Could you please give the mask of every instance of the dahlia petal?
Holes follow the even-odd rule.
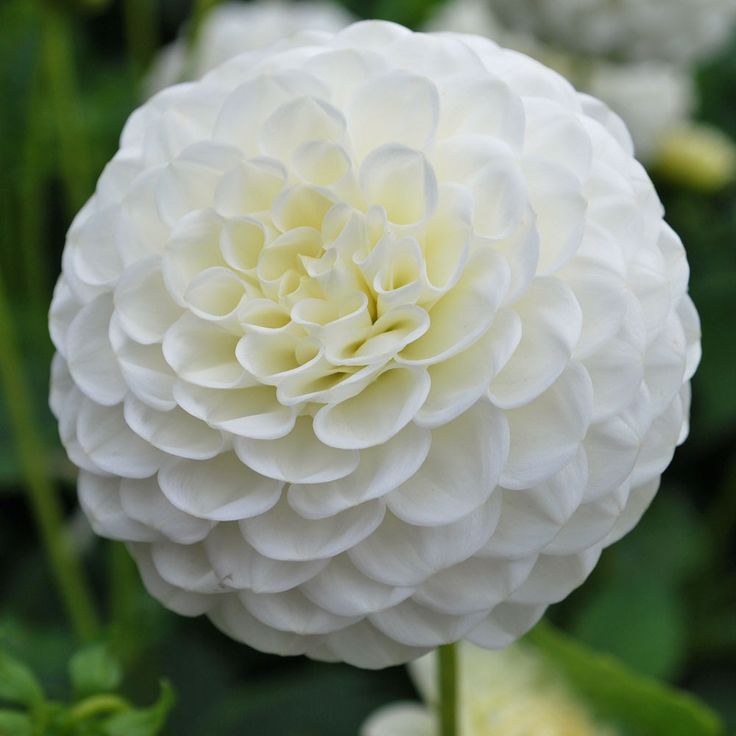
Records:
[[[382,521],[385,511],[384,505],[377,500],[367,502],[324,519],[306,519],[298,515],[283,498],[270,511],[255,519],[246,519],[240,522],[243,536],[255,549],[265,556],[276,560],[291,561],[304,561],[330,558],[354,546],[373,533]]]
[[[540,161],[525,164],[524,170],[529,190],[530,201],[536,215],[539,231],[545,234],[540,243],[539,260],[539,273],[543,275],[550,274],[563,266],[568,262],[580,245],[584,232],[586,207],[587,203],[582,194],[580,184],[576,177],[557,166]]]
[[[530,144],[524,151],[529,155],[565,168],[574,174],[581,183],[585,181],[591,168],[593,153],[590,138],[585,128],[580,122],[577,115],[561,104],[544,98],[533,98],[525,102],[524,109],[526,116],[526,134]]]
[[[413,600],[425,607],[446,615],[485,613],[506,600],[513,591],[526,580],[536,560],[535,556],[513,560],[508,560],[499,558],[491,560],[472,557],[452,567],[438,572],[423,583],[412,596]]]
[[[163,342],[163,354],[167,362],[180,377],[193,384],[207,388],[230,388],[241,385],[247,382],[245,371],[236,358],[236,349],[239,337],[223,328],[200,319],[189,313],[185,313],[167,332]]]
[[[151,542],[159,537],[155,529],[129,516],[122,506],[120,490],[121,482],[119,478],[104,477],[82,470],[78,480],[78,491],[80,503],[96,534],[112,539],[141,542]]]
[[[181,309],[169,296],[165,289],[160,266],[160,258],[152,257],[126,270],[118,282],[114,294],[115,313],[121,327],[135,341],[145,345],[161,342],[167,330],[181,315]]]
[[[439,300],[430,311],[430,326],[423,336],[407,346],[397,357],[398,362],[409,364],[432,364],[450,358],[470,346],[487,330],[502,299],[508,282],[508,269],[502,258],[489,248],[483,248],[471,256],[462,277],[455,287]]]
[[[292,484],[288,492],[288,500],[293,509],[306,518],[324,518],[367,501],[384,496],[414,475],[424,461],[430,449],[431,433],[411,423],[385,443],[361,450],[358,467],[348,476],[327,483]]]
[[[358,621],[358,617],[350,617],[338,616],[323,609],[313,603],[297,589],[280,593],[261,594],[244,591],[238,595],[247,610],[258,620],[278,630],[303,635],[324,635],[342,629]]]
[[[414,647],[395,640],[382,633],[367,620],[365,620],[340,631],[331,633],[326,639],[330,651],[341,661],[368,669],[379,669],[400,664],[426,654],[431,647]]]
[[[631,489],[624,510],[619,516],[611,530],[603,542],[603,546],[609,546],[622,538],[636,525],[649,506],[660,486],[660,481],[658,477],[646,483]]]
[[[586,579],[597,562],[601,552],[601,546],[597,545],[576,554],[564,556],[540,555],[528,578],[513,594],[513,601],[524,604],[540,605],[558,602],[563,599]]]
[[[214,193],[214,207],[219,215],[229,218],[237,218],[245,212],[266,212],[283,189],[287,176],[286,172],[279,162],[267,157],[258,157],[241,162],[220,178]]]
[[[468,76],[463,75],[459,77],[451,76],[441,87],[442,101],[437,138],[442,139],[461,134],[476,134],[500,138],[516,150],[520,150],[524,141],[525,125],[525,109],[519,98],[502,79],[478,75]]]
[[[411,598],[390,608],[370,615],[369,619],[374,626],[388,636],[410,646],[421,647],[434,647],[461,639],[485,617],[485,612],[472,614],[442,614],[419,605]]]
[[[174,388],[174,394],[178,403],[186,412],[216,428],[236,435],[253,439],[277,439],[291,432],[294,427],[298,406],[292,407],[284,406],[277,401],[275,388],[268,386],[255,386],[225,390],[210,389],[179,382]]]
[[[533,280],[523,299],[515,304],[513,308],[521,322],[521,339],[508,362],[492,380],[489,391],[490,398],[499,407],[509,409],[524,406],[548,389],[557,379],[568,364],[580,334],[582,314],[579,304],[570,290],[563,282],[553,278],[542,277]]]
[[[336,404],[324,406],[314,417],[314,432],[321,441],[333,448],[343,448],[353,451],[381,444],[389,440],[401,431],[413,418],[427,397],[430,383],[427,372],[419,368],[398,366],[385,371],[358,395]]]
[[[191,593],[208,595],[219,594],[228,591],[220,583],[208,562],[205,549],[202,544],[182,545],[167,541],[162,541],[151,544],[151,560],[158,575],[168,584]]]
[[[52,341],[58,352],[62,355],[66,355],[66,337],[69,326],[78,313],[82,306],[74,294],[66,278],[62,275],[55,286],[49,314],[49,330]]]
[[[588,482],[585,495],[585,501],[596,500],[618,487],[630,474],[633,469],[640,451],[641,439],[634,428],[620,417],[615,417],[591,426],[583,443],[588,462]]]
[[[429,369],[431,384],[429,395],[414,420],[420,425],[434,428],[450,422],[471,406],[487,391],[492,378],[499,372],[508,361],[521,339],[521,322],[517,314],[510,310],[500,310],[486,333],[472,346],[445,361],[431,365]]]
[[[530,630],[542,617],[546,609],[547,605],[522,604],[510,602],[506,602],[498,605],[487,618],[466,635],[467,640],[481,647],[488,649],[501,649],[508,645]]]
[[[573,458],[587,430],[592,413],[592,390],[590,379],[585,371],[579,364],[571,363],[554,384],[530,404],[507,412],[510,429],[511,444],[508,462],[500,479],[501,485],[513,489],[521,489],[535,485],[553,476]]]
[[[67,361],[69,369],[76,383],[82,391],[94,401],[109,406],[120,403],[127,390],[108,336],[109,325],[113,310],[112,301],[109,295],[104,294],[88,304],[79,311],[69,326],[66,338]]]
[[[412,595],[414,588],[385,585],[362,574],[350,561],[346,555],[340,555],[330,561],[327,567],[301,587],[302,592],[316,605],[336,615],[346,617],[363,617],[367,614],[392,607]]]
[[[244,540],[239,526],[235,523],[221,523],[216,525],[205,541],[208,559],[221,585],[236,590],[246,589],[258,593],[276,593],[291,589],[301,585],[315,576],[328,564],[327,560],[316,560],[303,562],[274,560],[260,554]]]
[[[282,655],[297,655],[304,654],[312,642],[319,637],[313,636],[307,636],[289,632],[280,631],[268,625],[262,623],[248,612],[236,595],[223,596],[212,609],[208,612],[208,616],[215,626],[232,638],[243,643],[268,653]]]
[[[130,394],[124,402],[124,414],[127,424],[134,432],[160,450],[174,456],[195,460],[212,458],[223,449],[224,439],[221,433],[179,408],[175,408],[170,411],[162,412],[148,406]]]
[[[135,560],[145,587],[149,594],[169,609],[180,615],[189,616],[198,616],[208,611],[214,604],[213,596],[187,591],[170,584],[161,577],[153,563],[150,545],[134,544],[129,544],[128,549]]]
[[[407,523],[422,526],[439,526],[455,522],[486,502],[494,491],[507,457],[509,446],[508,424],[502,414],[484,398],[455,420],[432,431],[432,444],[427,459],[414,475],[387,496],[387,505],[393,514]],[[467,452],[472,443],[478,443],[473,451]]]
[[[159,468],[164,457],[162,453],[137,435],[130,429],[124,418],[122,404],[115,407],[103,407],[85,399],[81,405],[77,419],[77,438],[81,447],[94,463],[107,472],[125,478],[144,478],[154,474]]]
[[[193,277],[182,298],[193,314],[203,319],[215,322],[224,321],[233,317],[238,310],[247,293],[246,285],[231,269],[222,267],[211,267]]]
[[[351,548],[348,553],[356,567],[371,578],[389,585],[404,586],[418,585],[434,573],[463,561],[474,554],[487,542],[496,526],[501,510],[500,499],[493,494],[488,502],[475,511],[455,522],[444,526],[421,527],[407,525],[391,514],[387,514],[382,524],[368,537]]]
[[[159,533],[175,543],[187,545],[202,541],[208,534],[214,525],[209,521],[197,518],[181,511],[172,505],[162,493],[155,478],[140,480],[123,479],[120,485],[119,495],[121,508],[130,518]]]
[[[172,298],[183,307],[187,306],[184,297],[187,288],[195,277],[206,269],[225,265],[219,246],[222,224],[222,219],[211,210],[195,211],[178,223],[164,252],[161,264],[165,285]]]
[[[429,79],[399,71],[393,71],[384,76],[373,78],[357,89],[348,108],[347,117],[351,141],[360,160],[369,152],[387,143],[412,146],[422,150],[429,144],[436,129],[439,110],[439,100],[436,87]]]
[[[124,379],[131,392],[139,399],[150,406],[161,411],[172,410],[176,405],[173,394],[176,376],[164,358],[160,344],[142,345],[129,339],[117,325],[117,318],[114,316],[111,322],[110,331],[111,341]]]
[[[286,163],[291,161],[294,154],[303,144],[313,141],[327,141],[340,142],[344,136],[346,125],[344,117],[336,108],[324,101],[306,96],[287,102],[274,111],[264,123],[259,136],[259,145],[264,154]]]
[[[277,502],[283,484],[276,480],[259,475],[245,466],[230,452],[205,461],[175,460],[167,462],[159,474],[159,483],[162,491],[174,506],[196,517],[216,521],[226,521],[247,518],[265,512]]]
[[[544,548],[544,554],[563,556],[578,553],[586,549],[600,544],[605,537],[609,534],[625,507],[629,492],[628,483],[624,485],[595,502],[581,504],[572,516],[563,526],[552,542]]]
[[[502,508],[497,527],[487,545],[479,552],[480,556],[491,558],[523,559],[536,554],[552,540],[583,500],[588,476],[587,457],[581,447],[573,460],[549,480],[534,487],[522,490],[502,489]]]
[[[120,208],[117,203],[106,206],[82,211],[88,213],[82,221],[76,219],[69,233],[70,254],[75,276],[87,285],[97,287],[113,284],[122,271],[123,263],[118,250],[117,236],[120,219]]]
[[[421,152],[396,143],[390,143],[372,151],[364,160],[359,175],[361,188],[366,199],[370,204],[384,207],[388,220],[399,225],[409,225],[424,221],[430,217],[436,207],[437,199],[437,182],[432,168]]]
[[[310,417],[300,417],[291,432],[283,437],[271,440],[256,440],[242,437],[235,440],[235,451],[241,461],[256,471],[266,476],[291,483],[323,483],[343,478],[355,470],[359,462],[359,453],[355,450],[340,449],[323,443],[312,428],[312,421]]]

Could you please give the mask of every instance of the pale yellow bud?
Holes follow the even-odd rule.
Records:
[[[715,128],[702,124],[689,124],[673,128],[664,135],[654,155],[652,167],[656,172],[674,182],[703,191],[716,191],[733,181],[736,176],[736,145],[727,135]]]

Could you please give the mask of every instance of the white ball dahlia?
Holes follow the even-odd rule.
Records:
[[[538,0],[489,0],[494,10],[509,27],[517,31],[529,32],[541,40],[567,50],[588,54],[608,56],[618,60],[651,61],[657,60],[681,63],[689,63],[712,52],[728,39],[736,21],[736,3],[732,0],[555,0],[546,2]]]
[[[188,48],[185,34],[161,50],[152,65],[145,82],[145,89],[148,96],[176,83],[199,78],[222,63],[242,53],[262,48],[300,31],[309,30],[336,31],[351,23],[355,19],[344,9],[330,0],[255,0],[251,2],[226,2],[214,7],[203,20],[194,48]]]
[[[587,577],[603,548],[629,531],[649,504],[676,445],[686,435],[690,377],[699,359],[698,317],[687,294],[688,268],[681,241],[662,219],[662,207],[620,121],[548,68],[478,36],[418,35],[398,25],[365,21],[335,33],[306,33],[285,44],[238,57],[197,82],[168,88],[132,114],[117,152],[70,229],[51,312],[51,332],[56,346],[51,401],[68,454],[80,468],[80,501],[97,533],[128,542],[150,593],[182,615],[206,614],[226,633],[261,650],[378,667],[409,660],[443,643],[465,638],[486,647],[502,647],[530,628],[550,603],[560,600]]]

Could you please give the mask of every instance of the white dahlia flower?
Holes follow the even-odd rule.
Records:
[[[575,55],[545,44],[527,34],[511,31],[494,15],[487,0],[453,0],[443,4],[427,25],[427,30],[465,33],[472,32],[486,36],[499,44],[531,56],[561,73],[577,88],[601,100],[624,120],[632,137],[637,157],[648,164],[658,153],[659,147],[673,129],[681,129],[692,116],[695,105],[695,89],[690,71],[669,63],[648,61],[644,62],[614,63],[594,56]]]
[[[310,32],[274,47],[239,56],[197,82],[167,88],[132,114],[119,149],[70,229],[51,311],[51,331],[56,347],[51,401],[68,454],[81,467],[80,500],[98,534],[127,541],[151,593],[176,612],[207,615],[228,634],[261,650],[378,667],[409,660],[443,643],[465,638],[487,647],[503,647],[588,576],[603,548],[628,532],[649,504],[676,445],[686,435],[690,378],[699,359],[699,319],[687,294],[688,268],[681,241],[667,225],[650,179],[633,157],[625,127],[600,102],[578,93],[556,72],[478,36],[417,35],[398,25],[365,21],[335,34]]]
[[[495,12],[512,30],[530,33],[541,40],[565,50],[609,57],[618,60],[649,61],[657,60],[679,63],[689,63],[714,51],[727,40],[733,30],[736,19],[736,2],[730,0],[489,0]]]
[[[501,651],[491,652],[464,642],[458,649],[460,687],[458,709],[460,732],[465,736],[613,736],[617,733],[611,726],[599,722],[568,685],[564,678],[539,652],[523,644],[515,644]],[[439,731],[437,722],[436,657],[430,654],[412,663],[410,667],[411,676],[427,705],[409,702],[392,704],[376,711],[361,728],[361,736],[437,736]]]
[[[224,62],[242,53],[259,49],[303,30],[336,31],[351,23],[355,19],[344,9],[330,0],[255,0],[251,2],[226,2],[216,6],[204,18],[193,49],[188,48],[185,34],[161,50],[153,63],[145,82],[145,91],[149,96],[173,84],[199,78]]]

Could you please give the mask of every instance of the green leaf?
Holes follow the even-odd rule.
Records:
[[[593,710],[602,718],[614,722],[633,736],[722,736],[724,729],[716,714],[694,697],[634,672],[613,657],[597,653],[543,622],[527,635],[526,641],[536,647],[558,670],[562,671],[571,686],[586,699]]]
[[[0,700],[31,707],[35,707],[44,700],[44,696],[40,685],[31,671],[26,665],[0,651]]]
[[[149,708],[132,710],[114,715],[107,720],[103,727],[103,733],[107,736],[156,736],[164,726],[170,711],[175,701],[175,697],[172,689],[168,682],[161,681],[161,693],[157,702]]]
[[[615,577],[594,596],[578,611],[570,630],[575,638],[594,648],[616,656],[640,673],[663,679],[669,679],[676,675],[683,662],[687,640],[687,625],[682,601],[671,587],[654,578],[633,575],[627,578]]]
[[[0,736],[32,736],[33,732],[33,727],[30,717],[26,714],[10,710],[0,710]]]
[[[106,645],[102,644],[95,644],[84,648],[75,654],[71,659],[69,665],[69,671],[75,695],[80,698],[99,693],[114,691],[119,685],[122,679],[122,668],[117,659],[111,655]]]

